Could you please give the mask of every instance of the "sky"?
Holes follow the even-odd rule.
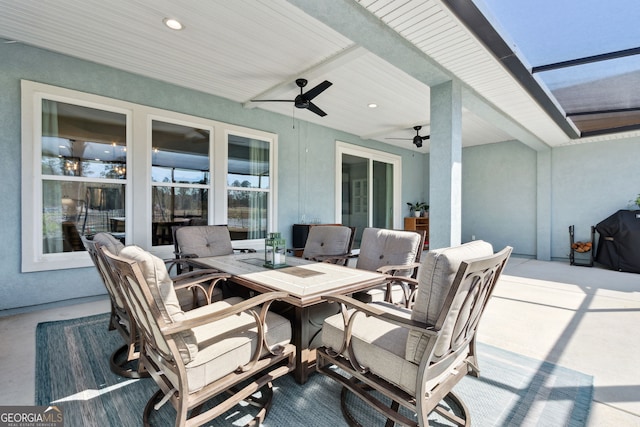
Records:
[[[632,48],[640,47],[640,0],[537,0],[533,1],[517,0],[473,0],[487,18],[518,55],[523,63],[529,68],[579,58]],[[640,70],[640,55],[636,56],[537,74],[551,90],[634,71]]]

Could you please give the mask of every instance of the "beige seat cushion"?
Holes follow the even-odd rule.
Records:
[[[181,254],[192,255],[199,257],[219,256],[233,254],[233,249],[229,231],[227,225],[207,225],[205,226],[187,226],[178,228],[175,233],[178,246]]]
[[[405,358],[405,349],[409,335],[409,330],[375,317],[367,317],[358,313],[352,331],[352,344],[357,361],[371,372],[402,389],[411,395],[415,395],[419,365]],[[341,348],[344,328],[342,314],[337,314],[326,319],[322,331],[322,341],[324,346],[332,348],[337,351]],[[432,389],[446,377],[454,372],[455,368],[466,355],[462,353],[453,360],[445,365],[434,367],[427,372],[426,383],[427,390]],[[383,302],[371,303],[398,316],[410,318],[410,310]]]
[[[459,267],[462,261],[493,255],[492,245],[483,241],[474,241],[459,246],[432,250],[427,253],[419,272],[419,284],[411,316],[413,320],[434,325],[438,319]],[[412,331],[407,342],[406,353],[407,359],[419,363],[427,343],[427,338],[417,331]],[[455,326],[452,322],[445,322],[441,335],[434,352],[435,360],[443,355],[448,348]],[[457,309],[451,311],[451,316],[457,316]]]
[[[406,344],[408,336],[408,330],[375,317],[367,317],[360,313],[358,313],[352,331],[352,344],[358,362],[369,369],[372,373],[381,377],[411,394],[415,392],[418,365],[409,361],[404,358]],[[337,314],[326,319],[322,331],[322,342],[324,346],[332,348],[337,351],[341,348],[344,337],[344,328],[342,314]],[[387,311],[406,318],[410,317],[410,311],[387,303],[371,303]]]
[[[194,328],[194,332],[198,347],[198,354],[191,362],[186,365],[188,378],[189,392],[193,392],[230,373],[249,362],[255,351],[258,344],[257,337],[257,329],[254,318],[249,313],[242,314]],[[290,322],[285,318],[272,312],[268,312],[266,320],[266,340],[271,349],[290,343],[292,331]],[[186,318],[198,316],[208,312],[215,312],[243,301],[241,297],[234,297],[221,301],[187,312]],[[263,349],[262,354],[266,354],[267,350]]]
[[[137,246],[125,246],[120,252],[120,256],[137,262],[140,267],[151,294],[165,322],[170,323],[183,321],[185,318],[185,314],[180,305],[173,284],[163,260]],[[193,360],[196,356],[198,352],[198,345],[195,337],[193,331],[185,331],[174,337],[184,363],[186,364]],[[156,339],[164,341],[163,337],[158,336]]]

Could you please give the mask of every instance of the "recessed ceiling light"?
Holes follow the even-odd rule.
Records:
[[[178,20],[171,18],[164,18],[163,23],[169,28],[175,30],[180,30],[184,29],[184,26]]]
[[[376,108],[379,106],[375,103],[369,103],[368,106],[370,108]]]

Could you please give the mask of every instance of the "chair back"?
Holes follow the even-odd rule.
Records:
[[[121,310],[125,309],[124,303],[115,278],[102,253],[98,248],[103,247],[111,253],[117,255],[124,246],[121,242],[108,233],[97,233],[91,241],[85,236],[81,236],[82,243],[89,254],[95,266],[98,271],[113,305],[117,308]]]
[[[234,253],[231,241],[230,233],[227,225],[206,225],[202,226],[190,226],[180,227],[175,230],[175,239],[177,251],[177,255],[181,257],[203,257],[229,255]]]
[[[429,251],[419,273],[419,283],[414,305],[411,314],[411,319],[433,325],[439,333],[438,339],[429,343],[432,348],[427,348],[424,333],[415,330],[410,332],[407,342],[407,359],[419,364],[427,354],[429,358],[429,363],[436,363],[441,360],[454,358],[466,349],[475,338],[480,318],[493,291],[495,285],[510,255],[512,248],[508,247],[494,255],[492,245],[483,241],[475,241],[459,246]]]
[[[373,271],[387,265],[406,265],[419,262],[424,242],[424,232],[408,231],[374,228],[366,228],[363,232],[356,268]],[[409,276],[413,273],[414,269],[409,269],[404,272],[399,272],[397,276]]]
[[[339,225],[319,225],[310,227],[309,232],[302,256],[304,259],[314,259],[325,256],[344,256],[350,253],[352,248],[355,232],[355,227],[351,227]]]
[[[190,330],[174,335],[173,343],[169,342],[159,330],[164,326],[185,319],[185,314],[180,305],[170,276],[163,260],[137,246],[130,245],[123,248],[118,257],[103,250],[106,258],[118,279],[118,285],[146,346],[148,350],[150,349],[167,363],[175,359],[174,355],[178,353],[185,365],[196,357],[198,348],[194,333]]]

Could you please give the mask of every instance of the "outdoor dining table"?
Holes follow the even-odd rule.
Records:
[[[309,330],[309,318],[310,308],[318,304],[329,304],[322,298],[332,295],[346,295],[382,284],[386,278],[384,274],[327,263],[311,261],[295,257],[286,257],[286,267],[273,269],[265,267],[264,254],[258,252],[189,259],[192,263],[205,268],[212,268],[232,275],[231,281],[247,288],[252,292],[264,293],[274,291],[284,291],[289,295],[283,300],[294,308],[293,326],[293,341],[296,348],[296,367],[293,375],[299,384],[305,383],[311,370],[315,368],[315,349],[309,348],[310,335]]]

